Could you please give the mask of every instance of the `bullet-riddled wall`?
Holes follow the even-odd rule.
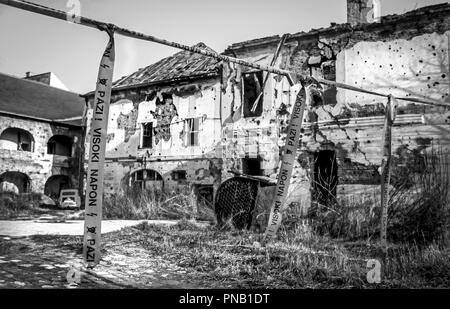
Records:
[[[186,84],[182,86],[161,86],[135,90],[126,90],[114,92],[109,114],[106,154],[105,177],[105,194],[114,193],[132,186],[137,181],[142,183],[142,178],[147,177],[146,186],[156,186],[167,191],[193,184],[198,185],[218,186],[220,179],[220,160],[216,154],[220,141],[220,84],[219,79],[210,79]],[[147,176],[139,174],[143,170],[147,171]]]
[[[449,49],[450,5],[441,5],[415,11],[399,16],[383,17],[380,23],[351,26],[347,24],[291,35],[286,42],[277,63],[280,67],[305,75],[310,75],[364,88],[368,90],[405,97],[425,98],[441,102],[450,102],[449,91]],[[382,155],[384,114],[387,98],[323,86],[323,101],[316,98],[306,113],[299,151],[290,189],[290,200],[305,210],[317,199],[316,183],[318,173],[323,170],[331,170],[330,176],[336,173],[337,181],[333,183],[338,200],[359,197],[364,193],[378,196]],[[398,108],[398,114],[393,130],[394,175],[408,176],[399,169],[413,171],[419,168],[421,151],[435,149],[447,154],[450,147],[449,109],[445,107],[429,106],[401,101]],[[273,76],[266,85],[264,93],[264,105],[276,107],[266,111],[257,119],[268,119],[277,135],[279,151],[284,146],[286,126],[291,114],[296,91],[286,86],[286,79]],[[244,59],[269,62],[279,42],[279,36],[232,44],[227,53]],[[248,128],[262,123],[235,118],[227,126]],[[269,165],[277,167],[279,163],[279,156],[273,155]],[[278,170],[264,175],[275,178]],[[229,157],[223,161],[233,163],[233,158]],[[250,140],[247,144],[252,145],[259,142]],[[229,98],[237,93],[229,91]],[[224,113],[225,119],[229,113]]]

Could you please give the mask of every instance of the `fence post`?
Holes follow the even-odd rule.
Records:
[[[389,95],[386,107],[384,127],[383,150],[383,157],[381,167],[382,171],[381,176],[381,215],[380,238],[380,243],[384,252],[387,253],[387,229],[389,201],[389,190],[391,167],[392,145],[392,130],[393,124],[395,120],[396,114],[397,103],[392,95]]]
[[[302,87],[297,96],[293,109],[287,133],[286,142],[280,168],[279,167],[278,179],[275,193],[275,197],[272,206],[269,219],[265,233],[265,242],[275,237],[276,233],[282,222],[282,214],[285,208],[285,202],[288,192],[292,172],[296,157],[297,149],[298,151],[304,113],[307,105],[311,105],[313,98],[313,93],[314,89],[321,89],[320,84],[313,78],[302,82]]]

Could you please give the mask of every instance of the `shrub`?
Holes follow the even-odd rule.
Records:
[[[175,191],[170,193],[166,193],[158,190],[149,190],[127,189],[124,193],[114,194],[105,197],[103,212],[103,217],[107,219],[190,219],[213,220],[214,216],[213,210],[202,203],[199,203],[197,209],[194,208],[194,204],[190,193],[182,190]]]
[[[402,176],[405,180],[403,183],[396,179],[395,186],[391,186],[389,201],[387,234],[389,240],[395,242],[406,242],[421,245],[439,242],[444,245],[448,240],[448,231],[450,219],[449,196],[450,181],[447,156],[441,151],[433,150],[420,156],[424,166],[422,170],[411,172],[408,177]],[[354,239],[365,239],[379,236],[381,208],[380,203],[380,196],[361,197],[343,202],[335,202],[328,206],[320,205],[311,214],[314,230],[322,235],[328,235],[335,238]]]

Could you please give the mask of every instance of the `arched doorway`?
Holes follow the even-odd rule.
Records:
[[[53,135],[49,140],[47,144],[47,152],[48,154],[64,156],[68,156],[68,157],[72,156],[72,146],[73,142],[72,138],[64,135]]]
[[[137,170],[130,174],[129,181],[129,186],[133,188],[137,188],[143,190],[153,189],[162,190],[163,188],[163,179],[161,175],[157,172],[153,170],[147,169],[143,169],[141,170]]]
[[[55,200],[59,198],[61,190],[68,189],[72,189],[72,185],[71,181],[69,177],[65,175],[53,175],[46,181],[44,190],[44,194],[50,197]]]
[[[25,130],[17,128],[7,128],[1,133],[0,138],[0,149],[17,150],[31,152],[33,152],[34,148],[34,139],[31,133]]]
[[[11,183],[13,183],[18,189],[20,194],[21,193],[29,193],[31,188],[31,183],[30,178],[26,174],[19,172],[6,172],[0,175],[0,183],[5,181]]]

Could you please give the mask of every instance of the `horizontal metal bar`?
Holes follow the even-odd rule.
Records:
[[[223,55],[213,52],[194,47],[189,46],[148,35],[117,26],[113,24],[99,21],[81,16],[79,16],[79,24],[86,26],[103,30],[109,29],[121,35],[133,38],[157,43],[214,58],[225,62],[229,62],[280,75],[287,77],[287,78],[292,87],[293,83],[292,74],[304,79],[312,78],[309,76],[302,75],[271,66],[249,62],[244,60]],[[69,15],[65,12],[30,2],[21,0],[0,0],[0,4],[2,4],[54,18],[67,21]],[[320,78],[315,78],[319,83],[352,91],[360,92],[388,98],[390,94],[385,94],[367,90],[360,88]],[[427,105],[433,105],[437,106],[450,107],[450,103],[431,100],[424,100],[416,98],[408,98],[394,97],[399,100],[414,102]]]

